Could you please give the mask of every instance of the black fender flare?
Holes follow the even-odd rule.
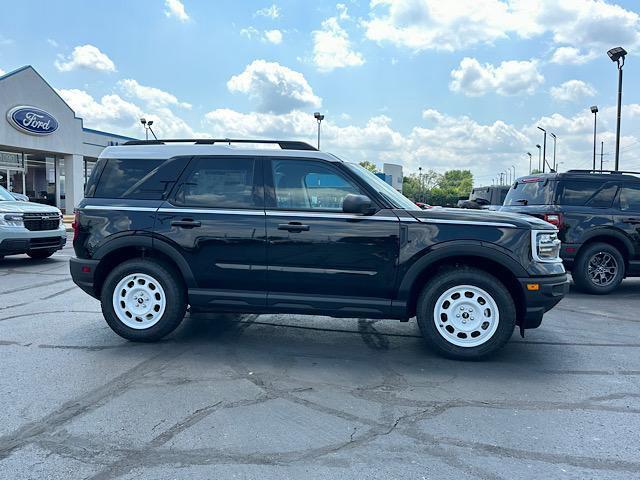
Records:
[[[437,244],[428,249],[421,257],[416,260],[401,278],[397,298],[401,301],[408,301],[414,284],[422,273],[435,263],[448,258],[454,259],[458,257],[476,257],[494,262],[499,264],[513,273],[514,277],[519,278],[529,277],[529,274],[525,268],[510,251],[494,244],[479,241],[455,240]]]
[[[594,230],[590,231],[585,235],[576,255],[577,256],[584,245],[594,238],[599,237],[612,237],[621,242],[625,247],[627,251],[622,253],[626,253],[628,259],[632,258],[636,252],[632,242],[625,233],[617,229],[606,227],[602,227]]]
[[[145,249],[149,251],[151,257],[154,250],[159,252],[171,259],[178,268],[187,286],[192,288],[197,286],[194,274],[189,264],[176,248],[166,241],[150,234],[140,233],[137,232],[130,235],[122,236],[113,239],[106,242],[97,249],[93,256],[94,259],[100,260],[116,250],[133,247]]]

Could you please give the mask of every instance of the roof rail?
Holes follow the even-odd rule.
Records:
[[[589,169],[571,169],[565,173],[598,173],[621,174],[633,174],[640,175],[640,172],[630,171],[611,170]]]
[[[227,138],[223,139],[173,139],[151,140],[134,140],[123,143],[123,145],[163,145],[169,143],[192,143],[198,145],[212,145],[218,143],[238,143],[277,144],[282,150],[316,150],[318,149],[305,142],[299,141],[264,140],[240,139],[230,139]]]

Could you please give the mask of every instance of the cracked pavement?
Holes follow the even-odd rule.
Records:
[[[69,246],[46,261],[35,261],[21,255],[0,261],[0,349],[2,362],[0,392],[0,479],[277,478],[408,478],[459,479],[566,478],[631,479],[640,477],[640,318],[637,313],[640,279],[626,280],[616,294],[606,297],[592,297],[573,292],[546,317],[541,328],[522,339],[516,335],[502,352],[489,361],[470,363],[450,361],[438,357],[423,344],[415,322],[274,315],[188,315],[178,331],[157,344],[132,344],[113,334],[102,319],[99,303],[74,287],[68,273]]]

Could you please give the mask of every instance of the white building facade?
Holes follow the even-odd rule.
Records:
[[[26,66],[0,77],[0,184],[8,190],[26,195],[34,202],[55,205],[67,213],[72,213],[83,197],[84,187],[101,151],[107,146],[121,144],[133,138],[85,128],[82,121],[50,85],[30,66]]]

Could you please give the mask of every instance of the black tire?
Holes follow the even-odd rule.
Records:
[[[610,293],[618,287],[624,278],[625,272],[625,262],[624,258],[618,249],[607,243],[598,242],[586,246],[581,249],[574,263],[572,270],[572,275],[574,283],[578,289],[586,293],[593,294],[602,295]],[[589,271],[589,266],[593,258],[596,262],[598,257],[596,256],[609,255],[615,263],[615,273],[611,276],[611,280],[604,284],[598,284],[596,279],[592,277]],[[601,282],[603,277],[599,277]]]
[[[179,274],[169,265],[164,262],[148,259],[130,259],[115,267],[108,275],[101,290],[101,305],[104,318],[112,330],[125,339],[138,342],[151,342],[159,340],[176,329],[184,318],[187,305],[187,299],[186,290]],[[113,293],[119,282],[127,276],[136,273],[147,274],[160,284],[166,297],[166,303],[164,312],[157,323],[145,329],[139,329],[131,328],[121,321],[114,309],[113,302]]]
[[[42,249],[40,250],[35,250],[29,251],[28,250],[27,255],[33,259],[43,259],[48,258],[54,254],[56,250],[54,249]]]
[[[447,269],[441,270],[431,278],[420,294],[417,305],[417,321],[423,336],[427,343],[440,354],[449,358],[461,360],[479,360],[491,355],[503,347],[513,334],[516,320],[516,310],[514,300],[505,286],[496,278],[484,270],[466,267],[455,269]],[[456,345],[445,338],[446,333],[440,334],[439,328],[454,328],[451,319],[439,320],[439,325],[435,324],[436,304],[441,295],[453,288],[461,285],[467,285],[484,290],[492,299],[498,310],[497,326],[493,334],[482,344],[475,346],[462,346]],[[485,326],[484,322],[477,325]],[[479,326],[475,329],[480,331]]]

